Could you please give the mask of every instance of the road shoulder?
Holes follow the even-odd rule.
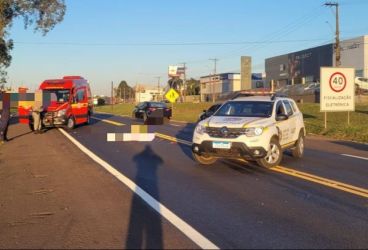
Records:
[[[11,126],[9,130],[11,141],[0,148],[0,208],[0,248],[123,248],[127,246],[141,248],[192,248],[197,247],[168,222],[161,218],[142,201],[133,195],[131,191],[68,141],[56,130],[51,130],[41,135],[30,134],[27,127],[17,124]]]

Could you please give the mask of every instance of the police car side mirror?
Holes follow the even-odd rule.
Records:
[[[276,117],[276,121],[283,121],[288,119],[288,116],[284,114],[278,114]]]

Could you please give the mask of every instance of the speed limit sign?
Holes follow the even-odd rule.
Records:
[[[344,74],[340,72],[335,72],[335,73],[331,75],[329,82],[330,88],[334,91],[338,93],[339,92],[343,91],[345,88],[347,83],[346,82],[346,78]]]
[[[339,68],[321,67],[320,104],[320,111],[355,111],[355,104],[354,100],[355,94],[355,86],[354,82],[355,74],[355,70],[352,68]]]

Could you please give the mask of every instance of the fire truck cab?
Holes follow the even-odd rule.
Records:
[[[66,76],[61,79],[49,80],[42,82],[39,88],[43,93],[43,111],[41,115],[42,123],[42,127],[67,127],[68,129],[72,129],[77,125],[90,123],[90,118],[93,112],[93,101],[89,84],[87,80],[80,76]],[[20,122],[29,124],[31,129],[33,128],[33,122],[31,114],[31,107],[25,107],[19,106],[19,115],[23,114],[22,118]],[[28,114],[28,119],[24,119],[24,114]]]

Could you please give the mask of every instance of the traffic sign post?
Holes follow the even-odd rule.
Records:
[[[352,68],[343,68],[321,67],[321,78],[320,101],[320,111],[325,113],[325,128],[327,128],[327,112],[338,112],[343,111],[348,112],[348,125],[350,125],[350,111],[355,111],[355,86],[354,82],[355,74],[355,70]]]
[[[165,93],[165,97],[170,103],[174,103],[177,99],[179,96],[179,95],[176,90],[175,90],[172,88],[171,88]]]
[[[165,93],[165,97],[172,105],[172,116],[174,112],[174,104],[179,96],[180,96],[177,92],[177,91],[172,88],[171,88]]]

